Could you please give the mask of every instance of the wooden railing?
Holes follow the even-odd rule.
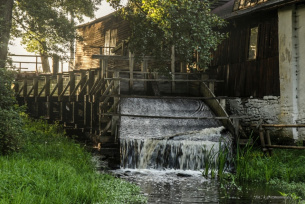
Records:
[[[12,67],[9,67],[19,72],[30,72],[30,70],[37,73],[43,71],[39,69],[42,68],[41,56],[37,55],[22,55],[10,54],[9,57],[13,60],[11,61]],[[49,58],[52,59],[52,63],[53,67],[56,63],[58,63],[56,66],[61,69],[57,71],[60,72],[64,72],[64,67],[66,63],[67,67],[69,63],[68,61],[73,60],[74,62],[74,58],[70,58],[65,60],[61,58],[59,58],[55,60],[51,57]],[[29,60],[24,60],[27,59]]]

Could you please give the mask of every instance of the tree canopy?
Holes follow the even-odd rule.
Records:
[[[5,66],[7,55],[8,41],[9,43],[11,25],[12,19],[12,12],[14,0],[0,0],[0,68],[2,68]]]
[[[206,66],[211,61],[211,51],[216,49],[218,44],[226,37],[226,34],[219,31],[227,24],[223,20],[211,13],[209,0],[152,0],[129,0],[128,4],[123,6],[121,0],[107,0],[115,9],[119,10],[125,19],[129,20],[132,26],[132,35],[130,41],[130,49],[137,55],[152,55],[160,59],[169,59],[171,46],[175,46],[175,54],[180,60],[190,64],[194,62],[194,54],[198,55],[199,59],[198,64],[202,67]]]
[[[94,12],[102,0],[0,0],[0,11],[8,13],[4,18],[0,18],[5,20],[0,23],[0,30],[1,34],[4,34],[2,28],[7,28],[6,33],[11,31],[12,36],[22,38],[22,42],[26,47],[27,51],[31,52],[35,52],[42,55],[49,55],[68,52],[70,48],[70,42],[76,38],[75,25],[74,19],[81,21],[83,20],[83,16],[92,17],[94,16]],[[7,49],[7,42],[0,49]],[[13,5],[14,2],[14,8],[7,5]],[[12,29],[10,30],[11,23],[12,21]],[[6,53],[2,54],[6,57]],[[6,34],[7,38],[10,36]],[[4,22],[9,22],[5,24]]]

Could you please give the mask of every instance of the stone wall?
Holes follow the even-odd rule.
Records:
[[[242,119],[241,123],[246,124],[256,123],[261,119],[263,119],[264,123],[274,124],[278,124],[279,122],[280,108],[280,97],[274,96],[266,96],[262,98],[264,99],[256,99],[252,98],[244,99],[232,99],[228,100],[226,104],[226,108],[227,112],[231,115],[246,116],[248,116],[248,118]]]

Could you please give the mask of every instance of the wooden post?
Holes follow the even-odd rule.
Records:
[[[199,96],[202,92],[203,89],[204,91],[204,83],[206,82],[200,82],[199,85],[200,89],[199,92]],[[207,80],[208,79],[208,75],[204,74],[201,74],[201,80]]]
[[[26,101],[27,93],[28,92],[27,89],[27,75],[25,75],[23,82],[23,93],[24,101]]]
[[[80,86],[80,90],[82,90],[83,89],[87,79],[87,71],[85,70],[81,70],[81,81],[82,79]],[[79,96],[78,101],[83,101],[83,95],[80,95],[80,93],[77,95]]]
[[[37,117],[38,119],[39,113],[39,107],[40,105],[38,99],[38,93],[39,95],[38,89],[39,85],[38,87],[39,83],[39,76],[35,76],[33,79],[33,87],[34,85],[33,89],[34,87],[33,91],[34,103],[34,110],[35,114],[34,112],[35,117]]]
[[[172,84],[172,93],[175,92],[175,46],[173,45],[171,49],[171,69],[172,81],[173,79]]]
[[[36,56],[36,60],[35,69],[36,73],[38,73],[38,56]]]
[[[262,151],[265,152],[268,150],[265,148],[264,131],[261,123],[259,126],[259,132],[260,140],[262,148]]]
[[[33,85],[34,87],[33,92],[33,96],[36,97],[37,97],[39,92],[38,91],[38,76],[35,76],[33,79]]]
[[[58,95],[59,97],[62,92],[63,90],[63,75],[60,73],[58,73],[57,76],[58,91]]]
[[[69,94],[72,95],[70,94],[74,91],[75,87],[75,75],[73,71],[70,71],[69,74],[70,88]]]
[[[85,128],[90,126],[90,106],[89,99],[89,95],[84,95],[84,126]]]
[[[60,97],[60,95],[63,91],[63,74],[59,74],[57,75],[58,91],[58,97],[57,101],[58,99],[59,111],[58,109],[59,113],[59,120],[62,121],[63,121],[65,112],[64,110],[64,106],[65,107],[63,102]]]
[[[100,68],[101,72],[100,74],[101,74],[100,78],[106,78],[107,76],[108,71],[107,68],[108,64],[108,60],[106,59],[102,59],[101,62],[102,66],[101,64],[101,70]]]
[[[103,62],[101,58],[99,61],[99,73],[98,78],[101,78],[99,77],[103,78],[102,74],[103,72]],[[100,47],[100,52],[99,50],[101,56],[103,53],[103,49],[104,48]]]
[[[134,65],[134,54],[130,52],[129,53],[129,69],[130,75],[129,88],[129,92],[132,93],[133,91],[133,79],[134,75],[133,77]]]
[[[95,72],[93,69],[89,71],[88,81],[89,79],[88,84],[88,88],[86,94],[89,94],[89,92],[92,88],[94,84],[95,79],[94,76]]]
[[[271,146],[270,132],[271,131],[267,129],[266,131],[267,143],[268,146]],[[272,156],[272,148],[268,147],[268,151],[270,156]]]
[[[147,60],[144,59],[141,64],[141,70],[142,72],[147,72]],[[144,81],[144,91],[146,94],[147,90],[147,81]],[[143,75],[144,80],[145,79],[147,79],[147,74],[145,73]]]
[[[183,73],[187,73],[187,71],[186,64],[184,62],[180,62],[180,72]]]
[[[239,127],[240,121],[239,123],[239,118],[234,118],[233,120],[233,124],[235,131],[235,137],[237,143],[239,139]]]
[[[46,97],[50,95],[50,89],[51,85],[50,87],[51,84],[50,83],[51,79],[49,75],[45,76],[45,95]]]
[[[116,128],[118,123],[119,117],[120,116],[112,116],[111,130],[111,134],[114,138],[114,142],[116,139]],[[112,108],[114,113],[117,113],[119,104],[119,97],[114,97],[114,100]],[[119,95],[120,93],[120,81],[118,80],[114,80],[114,90],[117,90],[114,93],[115,95]],[[115,70],[113,78],[116,79],[120,78],[119,77],[119,72]]]
[[[214,82],[209,82],[209,89],[210,89],[213,94],[214,92]]]
[[[226,99],[219,99],[219,102],[221,106],[222,106],[225,111],[226,109]]]
[[[61,72],[65,72],[63,70],[63,59],[59,60],[61,61]]]
[[[94,84],[95,78],[95,71],[96,70],[92,69],[89,71],[88,82],[88,86],[86,94],[84,97],[84,124],[85,128],[89,128],[91,133],[92,133],[92,120],[91,113],[92,105],[93,101],[91,100],[90,99],[90,94],[89,96],[90,91],[92,88]]]
[[[45,76],[45,96],[47,100],[46,104],[47,108],[47,118],[50,120],[52,120],[53,110],[53,105],[52,100],[50,96],[51,79],[50,75],[46,75],[48,76]]]

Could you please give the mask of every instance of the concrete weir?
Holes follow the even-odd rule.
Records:
[[[204,159],[209,151],[217,152],[221,144],[229,144],[230,138],[229,133],[222,133],[225,128],[221,124],[218,120],[212,118],[214,115],[210,110],[208,106],[200,100],[182,99],[150,99],[126,98],[121,101],[120,112],[123,115],[129,115],[121,117],[119,133],[121,154],[121,166],[125,168],[152,169],[185,169],[198,170],[204,168]],[[206,117],[208,119],[193,119],[197,117],[200,118]],[[185,119],[188,117],[192,119]]]

